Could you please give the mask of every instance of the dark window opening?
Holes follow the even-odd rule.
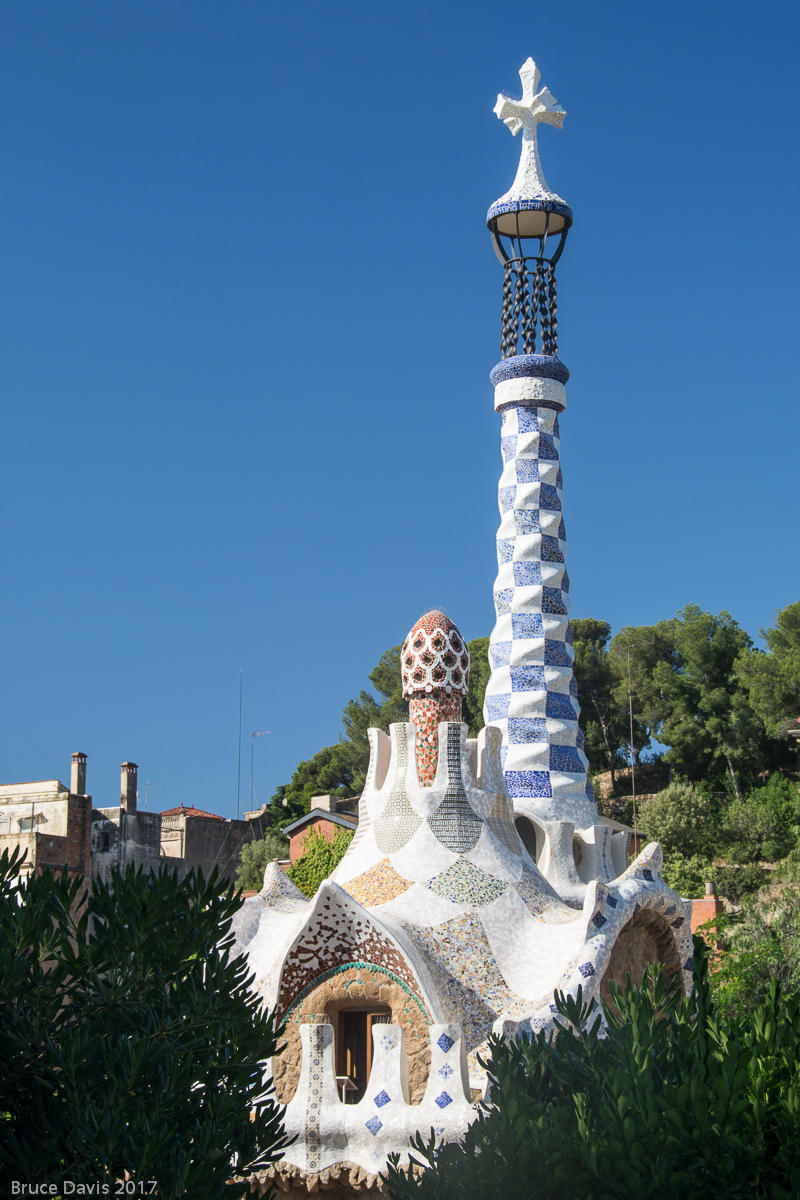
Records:
[[[340,1095],[345,1103],[356,1103],[364,1097],[372,1065],[373,1049],[372,1029],[375,1024],[386,1024],[391,1022],[391,1009],[385,1006],[375,1006],[367,1008],[341,1008],[337,1014],[336,1033],[336,1074]]]
[[[539,848],[536,829],[533,823],[525,817],[516,817],[515,824],[518,833],[526,849],[535,863],[538,859]]]

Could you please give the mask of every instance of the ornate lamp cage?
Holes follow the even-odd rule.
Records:
[[[501,358],[541,353],[552,357],[557,355],[557,307],[555,266],[561,256],[572,220],[571,208],[548,187],[543,175],[537,146],[537,125],[543,122],[560,128],[566,113],[546,88],[538,89],[540,74],[530,58],[519,71],[523,86],[523,97],[518,101],[500,93],[494,112],[514,134],[522,130],[521,164],[511,189],[489,208],[487,222],[495,251],[504,269],[502,317]]]
[[[555,267],[563,251],[572,219],[559,213],[539,210],[519,210],[493,217],[487,222],[495,251],[504,269],[502,310],[501,358],[540,353],[556,357],[558,348],[557,327],[557,299]]]

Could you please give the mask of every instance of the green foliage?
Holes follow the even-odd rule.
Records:
[[[685,855],[673,850],[665,856],[663,872],[664,882],[681,896],[685,898],[700,898],[705,894],[706,882],[718,880],[718,871],[710,857],[700,854]]]
[[[776,773],[771,776],[767,784],[751,791],[745,799],[732,802],[725,809],[719,837],[720,852],[729,860],[736,863],[772,862],[784,858],[797,842],[800,811],[797,783]]]
[[[489,637],[474,638],[467,643],[470,659],[470,670],[467,697],[463,700],[462,719],[468,726],[470,737],[476,737],[484,726],[483,708],[486,689],[491,671],[488,654],[489,646]]]
[[[658,737],[664,720],[664,698],[655,678],[656,668],[663,663],[668,670],[678,670],[679,658],[675,645],[675,620],[665,620],[651,626],[626,627],[616,634],[609,644],[609,655],[614,677],[614,696],[619,707],[627,711],[629,704],[629,682],[634,714],[634,750],[637,761],[642,753],[650,748],[652,740]]]
[[[338,828],[332,841],[328,841],[323,834],[311,826],[304,840],[304,852],[301,858],[291,867],[287,873],[292,882],[307,896],[312,897],[316,892],[323,881],[327,878],[342,859],[353,837],[353,832],[342,827]]]
[[[736,865],[724,864],[717,864],[709,878],[714,881],[718,895],[736,904],[756,892],[769,881],[769,873],[755,864]]]
[[[359,783],[356,791],[361,791],[368,764],[369,751],[367,731],[371,726],[387,731],[391,723],[407,721],[408,705],[403,699],[400,661],[401,645],[396,645],[382,655],[378,663],[368,677],[378,694],[378,699],[365,689],[361,691],[357,700],[353,699],[346,704],[342,717],[347,741],[355,750],[356,773]]]
[[[615,671],[607,648],[612,627],[606,622],[593,619],[576,619],[571,622],[575,655],[574,669],[581,709],[580,724],[585,736],[585,748],[591,773],[610,770],[613,789],[615,768],[624,760],[623,748],[629,737],[628,702],[622,703],[619,692],[615,687]]]
[[[739,789],[737,771],[753,762],[759,742],[761,727],[734,672],[734,665],[741,652],[750,646],[749,638],[727,611],[715,616],[690,603],[679,615],[674,627],[677,664],[658,663],[654,672],[654,680],[663,698],[665,714],[659,731],[670,748],[666,757],[674,769],[694,780],[720,778],[727,772],[735,791]]]
[[[778,612],[776,625],[761,633],[768,643],[768,651],[748,650],[742,653],[736,663],[737,675],[748,691],[750,702],[771,736],[777,738],[783,735],[788,725],[795,724],[800,716],[800,601]]]
[[[754,789],[741,799],[721,800],[706,788],[677,780],[646,802],[640,811],[640,826],[647,839],[661,842],[664,852],[664,877],[666,882],[683,896],[702,896],[706,880],[715,882],[719,894],[735,902],[768,882],[769,874],[755,864],[783,859],[797,845],[800,819],[800,804],[796,782],[775,772],[763,786]],[[726,859],[724,865],[714,861],[714,857]]]
[[[263,1082],[263,1060],[275,1053],[278,1030],[248,987],[247,961],[232,955],[231,921],[241,902],[234,889],[193,873],[180,883],[172,873],[154,874],[131,870],[114,875],[111,888],[96,880],[90,886],[45,872],[18,882],[19,857],[2,854],[0,869],[0,1179],[90,1183],[130,1178],[157,1181],[159,1199],[217,1200],[222,1195],[243,1195],[244,1186],[226,1186],[234,1161],[240,1174],[276,1159],[283,1146],[282,1111]]]
[[[387,1176],[392,1199],[482,1200],[486,1197],[536,1194],[537,1200],[592,1200],[704,1200],[713,1195],[731,1200],[788,1200],[800,1192],[800,998],[784,998],[774,985],[750,1022],[739,1024],[715,1012],[705,975],[702,947],[697,949],[698,991],[689,1000],[669,996],[657,971],[642,985],[615,994],[616,1012],[608,1012],[608,1036],[601,1036],[599,1018],[578,1001],[556,998],[563,1023],[551,1042],[543,1033],[527,1042],[491,1041],[490,1102],[460,1143],[436,1147],[434,1136],[413,1140],[414,1157],[430,1168],[416,1180],[393,1164]]]
[[[741,1017],[754,1012],[763,1001],[774,981],[778,981],[787,991],[800,992],[800,884],[794,871],[795,879],[775,880],[772,886],[743,898],[740,912],[722,915],[715,920],[716,933],[722,937],[723,951],[710,978],[718,1005]]]
[[[236,879],[237,885],[244,890],[261,889],[265,870],[269,863],[277,860],[289,858],[289,841],[278,831],[269,829],[263,838],[242,845]]]
[[[677,853],[687,858],[698,855],[710,859],[715,849],[719,810],[718,802],[705,791],[684,781],[677,780],[643,804],[640,813],[640,826],[647,840],[661,842],[667,862],[670,855]]]
[[[343,798],[355,795],[363,785],[363,775],[365,765],[356,747],[352,743],[340,742],[335,745],[324,747],[309,760],[301,762],[295,770],[290,783],[279,789],[287,805],[278,807],[276,793],[272,807],[282,814],[282,823],[287,823],[309,811],[312,796],[332,794]]]

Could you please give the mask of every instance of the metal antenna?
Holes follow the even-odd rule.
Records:
[[[237,805],[236,816],[238,821],[240,815],[240,794],[241,772],[242,725],[243,689],[243,670],[240,669],[239,709],[238,743],[237,766]]]

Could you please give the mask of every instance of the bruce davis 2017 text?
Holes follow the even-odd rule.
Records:
[[[103,1180],[89,1183],[64,1180],[58,1183],[33,1183],[16,1180],[11,1182],[11,1196],[23,1198],[36,1197],[147,1197],[158,1198],[158,1185],[156,1180],[137,1181],[129,1180]]]

